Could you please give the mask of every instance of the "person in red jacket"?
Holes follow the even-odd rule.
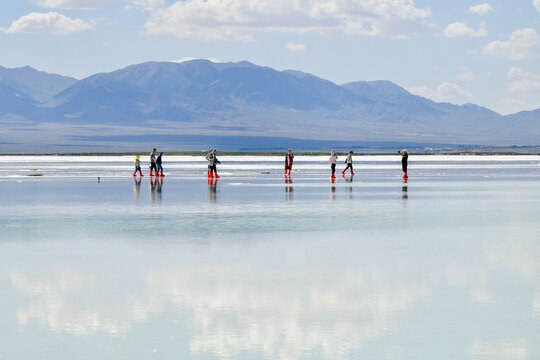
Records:
[[[291,171],[293,162],[294,156],[291,149],[289,149],[285,157],[285,170],[284,175],[291,175]]]

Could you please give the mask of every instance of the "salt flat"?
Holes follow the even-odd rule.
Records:
[[[540,156],[418,156],[410,155],[408,184],[401,180],[400,156],[355,156],[356,177],[340,177],[332,184],[326,156],[296,156],[292,179],[282,177],[282,157],[222,156],[219,181],[207,181],[204,157],[164,156],[165,179],[149,178],[146,155],[143,159],[143,180],[131,178],[133,156],[60,157],[56,156],[0,156],[0,305],[0,358],[97,359],[146,359],[150,358],[235,359],[534,359],[540,357],[540,268],[536,262],[540,254]]]

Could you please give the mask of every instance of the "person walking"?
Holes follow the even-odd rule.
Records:
[[[163,173],[162,160],[163,152],[161,152],[157,158],[156,161],[156,165],[157,167],[156,172],[156,176],[160,176],[164,177],[165,176]],[[161,171],[161,174],[157,173],[160,171]]]
[[[140,157],[141,156],[137,155],[135,160],[134,162],[135,170],[133,174],[133,176],[136,176],[137,170],[142,178],[143,175],[144,176],[142,173],[140,165]]]
[[[221,162],[217,159],[216,150],[217,149],[213,149],[213,164],[212,169],[214,173],[214,175],[216,179],[220,178],[220,177],[217,172],[217,164],[221,164]]]
[[[338,156],[334,150],[332,150],[331,153],[329,160],[329,163],[331,166],[332,173],[331,178],[335,178],[335,171],[338,158]]]
[[[342,175],[344,175],[347,170],[350,169],[351,175],[355,175],[353,169],[353,164],[352,166],[353,161],[352,159],[353,151],[350,151],[348,156],[347,157],[345,161],[346,167],[342,172]]]
[[[206,156],[206,160],[208,161],[208,171],[207,173],[209,178],[213,178],[214,163],[215,157],[213,150],[211,148]]]
[[[157,150],[154,148],[151,153],[150,156],[150,176],[153,176],[153,170],[155,170],[156,172],[156,176],[158,176],[157,172],[156,158],[156,154]]]
[[[284,175],[286,175],[290,176],[293,162],[294,156],[291,149],[290,148],[285,156],[285,170]]]
[[[401,151],[398,151],[398,154],[400,154],[402,158],[402,169],[404,173],[403,178],[404,181],[407,181],[408,177],[407,173],[408,161],[408,151],[405,149]]]

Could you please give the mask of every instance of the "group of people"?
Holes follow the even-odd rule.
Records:
[[[165,176],[163,173],[162,161],[163,151],[156,158],[157,151],[154,147],[150,155],[150,176],[153,176],[153,171],[155,171],[155,176]],[[207,172],[208,178],[219,178],[216,165],[221,163],[217,158],[216,149],[210,149],[206,156],[206,160],[208,161],[208,170]],[[285,155],[285,176],[291,176],[294,154],[290,148]],[[397,152],[402,156],[403,181],[407,181],[408,177],[407,173],[408,161],[408,153],[405,149]],[[353,168],[353,151],[351,150],[345,160],[346,167],[342,172],[343,176],[350,169],[351,176],[355,175]],[[331,178],[336,178],[335,174],[338,157],[337,153],[332,149],[329,160],[329,163],[331,167]],[[134,176],[139,172],[140,176],[143,176],[140,165],[140,156],[137,155],[134,163],[135,169]]]
[[[335,174],[338,157],[337,153],[333,150],[332,149],[331,154],[329,159],[329,163],[331,166],[331,172],[332,170],[331,178],[336,178]],[[346,167],[342,172],[342,175],[345,175],[346,171],[350,168],[351,175],[354,175],[353,166],[353,161],[352,159],[353,151],[350,151],[345,161]]]
[[[290,148],[285,156],[285,169],[284,176],[291,176],[292,165],[294,156]],[[397,152],[402,156],[402,169],[404,173],[403,178],[404,181],[407,181],[408,177],[407,173],[408,161],[408,151],[406,149]],[[333,150],[332,150],[328,161],[331,167],[331,178],[335,179],[336,175],[335,174],[338,157],[337,153]],[[346,167],[342,172],[342,176],[350,169],[351,176],[355,175],[353,168],[353,151],[350,151],[348,155],[345,160]]]
[[[156,157],[157,153],[157,149],[155,147],[150,154],[150,176],[154,176],[153,171],[155,171],[155,176],[159,176],[163,177],[165,176],[163,172],[162,161],[163,151]],[[134,164],[135,170],[132,176],[136,176],[139,171],[140,176],[144,176],[142,173],[140,163],[140,157],[141,156],[137,155]]]

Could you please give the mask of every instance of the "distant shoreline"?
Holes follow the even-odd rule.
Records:
[[[529,155],[540,155],[540,148],[524,148],[519,150],[515,149],[471,150],[421,151],[410,150],[409,153],[420,155],[435,155],[462,156],[469,156],[473,155],[480,156],[489,156],[504,155],[508,156]],[[146,153],[141,151],[132,151],[128,152],[77,152],[55,153],[12,153],[0,154],[0,156],[129,156],[140,155]],[[284,155],[286,151],[218,151],[219,155],[224,156],[277,156]],[[170,152],[164,151],[164,156],[204,156],[208,151],[188,151]],[[377,155],[382,156],[397,155],[397,151],[371,151],[356,151],[354,155],[361,156],[372,156]],[[295,155],[314,156],[328,155],[329,151],[293,151]],[[349,152],[343,151],[337,151],[337,155],[345,155]]]

